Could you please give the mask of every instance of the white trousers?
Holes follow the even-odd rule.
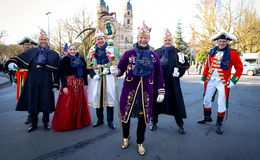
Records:
[[[226,111],[226,100],[224,84],[220,81],[212,80],[210,79],[207,84],[206,90],[203,102],[204,106],[204,108],[211,108],[211,103],[212,97],[214,93],[216,90],[217,88],[218,94],[218,112],[221,113]]]

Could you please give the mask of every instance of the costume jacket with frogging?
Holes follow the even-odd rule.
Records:
[[[58,68],[60,61],[60,56],[55,51],[51,50],[47,53],[46,60],[46,64],[39,64],[35,63],[35,59],[39,52],[38,48],[32,48],[10,59],[9,62],[15,62],[19,67],[24,68],[29,70],[25,82],[22,92],[17,104],[16,110],[21,111],[28,111],[32,113],[45,112],[50,113],[55,110],[55,106],[54,95],[52,88],[59,88]]]
[[[120,99],[120,113],[121,121],[125,123],[127,123],[130,117],[139,87],[141,90],[142,104],[144,115],[145,123],[148,124],[152,113],[153,99],[154,81],[155,79],[158,83],[158,92],[163,94],[165,93],[161,67],[159,58],[157,54],[151,51],[151,56],[153,63],[153,68],[150,75],[144,77],[134,76],[133,74],[133,70],[135,66],[135,62],[137,57],[137,52],[133,49],[132,49],[125,52],[118,65],[118,67],[119,71],[118,76],[122,76],[125,72],[125,78],[123,84],[123,88],[122,93]]]
[[[221,69],[220,64],[222,57],[218,58],[216,52],[215,52],[213,56],[208,55],[201,80],[204,81],[205,81],[204,86],[204,93],[206,90],[207,84],[214,70],[217,69],[219,76],[225,87],[226,102],[228,107],[228,101],[230,89],[227,87],[230,80],[235,84],[237,83],[239,79],[242,74],[243,70],[243,65],[240,58],[239,54],[235,49],[231,49],[230,47],[230,57],[229,68],[225,70],[223,69]],[[235,69],[236,70],[233,76],[231,78],[231,72],[233,65]]]
[[[102,75],[98,81],[94,80],[95,79],[90,79],[90,81],[88,89],[88,100],[89,105],[95,107],[93,108],[106,107],[106,106],[113,107],[114,105],[114,100],[116,99],[115,86],[115,82],[114,77],[111,73],[106,75]],[[108,63],[102,64],[103,65],[98,64],[98,63],[95,57],[96,52],[95,45],[91,47],[87,56],[87,69],[91,72],[89,72],[91,77],[93,78],[95,74],[101,75],[103,70],[106,68],[108,68],[112,65],[116,65],[118,62],[120,58],[120,56],[118,52],[114,52],[114,48],[110,46],[107,46],[105,50],[106,51],[106,55],[108,59]]]

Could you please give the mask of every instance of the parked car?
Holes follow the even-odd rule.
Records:
[[[250,64],[250,63],[246,61],[242,61],[244,69],[243,68],[243,73],[241,74],[247,74],[249,76],[253,76],[259,72],[259,66],[256,64]]]

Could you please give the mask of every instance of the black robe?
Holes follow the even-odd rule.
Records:
[[[52,90],[54,88],[59,88],[58,68],[60,61],[60,56],[55,51],[51,50],[47,54],[47,60],[46,64],[42,65],[36,64],[34,60],[37,55],[37,48],[32,48],[27,51],[20,54],[9,60],[9,62],[15,62],[20,68],[24,68],[29,70],[28,74],[25,81],[24,87],[22,91],[16,107],[16,111],[27,111],[33,113],[43,112],[50,113],[55,110],[55,103],[54,94]]]
[[[181,51],[173,47],[170,51],[168,58],[168,66],[166,67],[162,67],[163,76],[165,85],[165,97],[162,103],[157,103],[156,100],[158,93],[156,92],[155,91],[154,98],[153,114],[163,114],[172,115],[176,116],[177,115],[183,118],[187,118],[186,113],[185,106],[181,89],[180,84],[180,79],[184,74],[187,68],[189,68],[189,64],[185,56],[185,62],[186,63],[182,64],[178,61],[178,57],[177,53]],[[173,70],[174,72],[174,67],[178,67],[180,73],[179,77],[175,78],[172,76]],[[162,48],[160,48],[156,50],[155,51],[159,56],[162,52]],[[157,86],[155,83],[155,87]],[[157,89],[154,90],[157,91]]]

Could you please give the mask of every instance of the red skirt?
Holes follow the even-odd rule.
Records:
[[[57,103],[56,108],[52,122],[52,128],[57,131],[61,131],[70,130],[81,128],[90,124],[91,120],[91,117],[88,105],[87,96],[86,92],[84,89],[84,82],[82,78],[77,78],[73,75],[67,77],[66,87],[68,88],[68,94],[64,94],[63,92],[63,88],[60,89],[59,95]]]

